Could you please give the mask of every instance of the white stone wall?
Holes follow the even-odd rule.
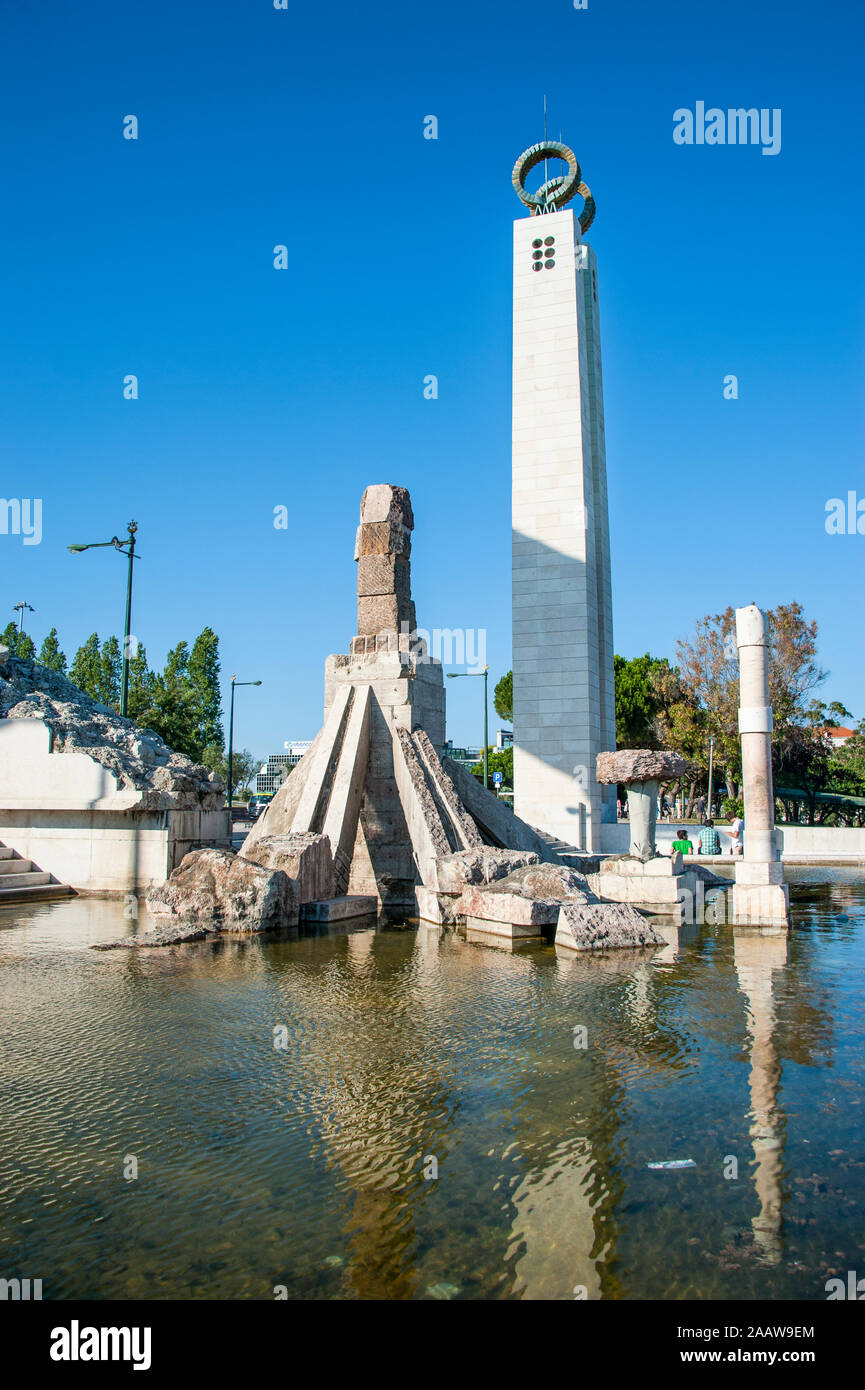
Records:
[[[230,824],[227,810],[205,812],[192,808],[143,813],[134,809],[141,793],[120,787],[113,773],[83,752],[53,753],[51,729],[40,719],[4,719],[0,721],[0,842],[54,877],[79,890],[115,893],[145,890],[151,884],[163,881],[187,851],[207,845],[231,848]]]
[[[615,819],[615,788],[603,789],[594,779],[596,753],[615,746],[609,538],[595,257],[590,247],[579,245],[578,224],[571,209],[544,216],[518,219],[514,225],[513,500],[513,624],[515,811],[524,820],[583,848],[600,848],[600,822]],[[555,236],[555,268],[532,270],[532,240]]]
[[[820,860],[843,859],[865,859],[865,828],[788,826],[782,825],[775,828],[783,859],[809,859]],[[630,842],[630,827],[626,821],[615,824],[603,824],[599,849],[605,853],[627,853]],[[673,839],[677,837],[678,827],[676,822],[668,823],[664,822],[657,825],[656,840],[660,854],[669,854]],[[716,822],[723,854],[730,855],[732,840],[724,825]],[[689,839],[696,840],[699,828],[689,824],[686,828]],[[731,863],[742,861],[731,859]]]

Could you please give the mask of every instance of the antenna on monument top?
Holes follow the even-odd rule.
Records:
[[[544,118],[544,143],[546,146],[547,140],[547,101],[546,94],[544,94],[543,102]],[[545,184],[548,180],[548,165],[546,157],[544,163],[544,178]]]

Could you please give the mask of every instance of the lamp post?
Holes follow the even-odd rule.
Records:
[[[707,810],[709,819],[712,817],[713,772],[713,761],[714,737],[710,737],[709,744],[709,760],[708,783],[708,805]]]
[[[483,786],[488,789],[488,668],[486,665],[481,673],[476,671],[448,673],[448,678],[456,678],[482,675],[484,680],[484,725],[483,748]]]
[[[228,764],[228,781],[227,794],[228,808],[231,816],[232,800],[233,747],[234,698],[236,686],[259,686],[263,683],[259,680],[238,682],[233,674],[231,680],[230,714],[229,731]]]
[[[73,553],[81,553],[92,548],[113,547],[128,558],[127,584],[124,635],[122,656],[121,697],[120,711],[121,717],[127,717],[129,673],[129,650],[131,630],[131,607],[132,601],[133,567],[135,557],[135,540],[138,527],[136,521],[129,521],[128,526],[128,536],[123,541],[114,535],[109,542],[68,545],[68,550]]]
[[[14,605],[13,611],[19,612],[19,638],[23,633],[24,611],[35,612],[35,610],[28,602],[22,601]]]

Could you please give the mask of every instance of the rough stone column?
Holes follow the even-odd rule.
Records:
[[[415,608],[411,598],[410,569],[411,533],[413,527],[413,516],[408,490],[402,487],[381,484],[368,487],[363,494],[355,551],[358,568],[358,614],[357,635],[351,643],[351,655],[372,653],[378,650],[408,649],[408,635],[416,630]]]
[[[753,604],[736,610],[736,628],[740,670],[739,730],[742,748],[744,819],[744,856],[736,865],[736,879],[732,894],[734,922],[754,925],[787,923],[789,915],[789,898],[774,832],[774,794],[771,755],[772,713],[769,701],[769,637],[767,616]]]

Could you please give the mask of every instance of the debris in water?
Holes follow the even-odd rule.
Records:
[[[690,1159],[678,1160],[652,1162],[647,1164],[647,1168],[655,1170],[665,1170],[691,1168],[696,1167],[695,1161]]]

